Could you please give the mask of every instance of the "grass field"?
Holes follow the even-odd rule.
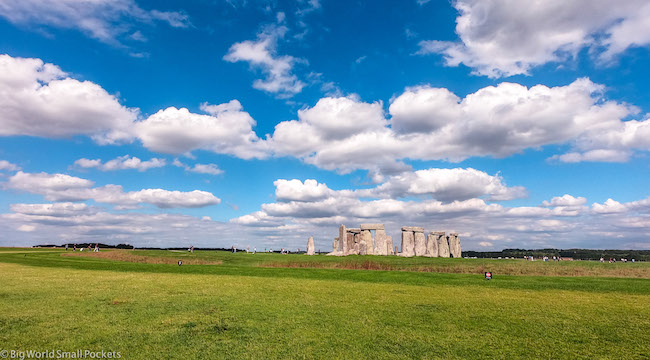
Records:
[[[434,358],[563,359],[583,358],[650,359],[650,264],[579,262],[544,263],[516,260],[442,259],[359,256],[343,258],[320,256],[231,253],[224,252],[108,251],[92,254],[61,256],[66,251],[47,249],[0,249],[0,349],[119,351],[125,359],[182,358],[230,358],[366,358],[381,359]],[[483,280],[482,270],[494,271],[494,281]],[[186,265],[174,265],[181,258]]]

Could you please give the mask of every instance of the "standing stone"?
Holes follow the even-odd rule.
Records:
[[[399,256],[410,257],[411,257],[415,255],[414,233],[412,231],[404,230],[404,228],[403,227],[402,234],[402,251]]]
[[[308,240],[307,249],[307,255],[315,255],[314,242],[314,241],[313,237],[310,236]]]
[[[432,257],[438,257],[438,244],[437,237],[436,233],[432,232],[428,235],[427,248],[427,255],[425,256]]]
[[[422,256],[426,255],[426,241],[425,237],[424,232],[416,231],[418,232],[414,232],[414,245],[415,255],[418,256]]]
[[[347,237],[346,226],[344,225],[340,225],[339,232],[339,250],[341,251],[341,255],[347,255]]]
[[[360,251],[360,245],[361,235],[360,233],[356,233],[355,235],[354,233],[354,239],[353,254],[355,255],[359,255]]]
[[[392,236],[390,236],[386,235],[385,239],[385,243],[387,251],[387,255],[394,255],[395,253],[393,249],[393,241]]]
[[[333,242],[332,245],[333,245],[333,249],[332,252],[331,252],[326,255],[332,255],[336,256],[340,255],[339,246],[339,239],[340,238],[336,237]]]
[[[460,240],[457,233],[450,233],[449,238],[449,244],[451,256],[455,258],[460,258],[462,255],[461,249]]]
[[[347,232],[347,253],[344,255],[349,255],[353,254],[354,250],[354,233],[350,232]]]
[[[382,256],[387,255],[386,240],[387,235],[385,234],[385,230],[378,229],[375,233],[374,246],[374,254],[376,255],[380,255]]]
[[[449,243],[448,242],[447,238],[443,232],[440,233],[436,233],[438,234],[438,251],[439,257],[446,257],[446,258],[450,257]]]
[[[360,251],[360,255],[371,255],[373,254],[373,250],[372,237],[370,230],[361,230]]]

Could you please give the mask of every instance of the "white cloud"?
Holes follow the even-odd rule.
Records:
[[[187,153],[198,148],[245,159],[266,157],[268,152],[266,143],[258,138],[253,129],[256,124],[255,120],[245,111],[237,100],[218,105],[201,104],[201,110],[208,114],[195,114],[184,108],[169,107],[156,113],[141,121],[137,121],[139,110],[126,108],[97,84],[87,81],[83,82],[70,78],[55,65],[43,63],[40,59],[13,58],[7,55],[0,55],[0,136],[15,136],[22,135],[52,138],[70,138],[76,135],[88,135],[101,145],[128,142],[138,137],[145,147],[153,151],[175,154]],[[162,159],[139,163],[137,158],[124,159],[119,158],[103,164],[97,160],[81,159],[77,166],[100,167],[105,170],[162,166]]]
[[[106,203],[121,206],[131,207],[140,204],[150,204],[160,208],[187,208],[202,207],[219,204],[221,200],[208,192],[197,190],[186,192],[157,189],[145,189],[137,191],[124,192],[122,186],[111,184],[99,187],[91,187],[95,184],[91,181],[63,174],[27,173],[20,171],[11,177],[5,185],[6,188],[42,195],[49,201],[78,201],[93,200],[99,203]]]
[[[217,165],[215,164],[194,164],[194,166],[187,170],[190,172],[198,173],[202,174],[217,175],[222,174],[225,172],[223,170],[219,169]]]
[[[15,58],[8,55],[0,55],[0,136],[25,135],[52,138],[64,138],[76,135],[88,135],[100,143],[113,143],[129,139],[128,131],[137,114],[136,110],[127,108],[121,105],[116,98],[98,85],[88,81],[79,81],[71,78],[55,65],[44,63],[41,59],[27,58]]]
[[[574,152],[600,149],[576,160],[613,160],[603,155],[627,151],[650,149],[650,121],[621,121],[626,117],[639,112],[635,107],[606,99],[603,93],[604,87],[583,77],[566,86],[549,87],[540,84],[529,88],[518,84],[508,83],[485,87],[461,99],[447,89],[424,86],[409,88],[392,100],[389,107],[390,121],[386,120],[380,103],[367,103],[353,97],[323,98],[313,107],[298,111],[298,120],[280,122],[268,143],[277,156],[294,156],[324,169],[348,172],[357,169],[369,169],[375,177],[376,173],[395,174],[409,169],[400,161],[404,159],[460,161],[473,156],[505,157],[532,148],[536,149],[550,144],[570,144]]]
[[[592,204],[592,210],[597,213],[609,214],[615,213],[638,212],[644,214],[650,214],[650,197],[645,199],[634,201],[626,203],[621,203],[610,198],[602,204],[596,203]]]
[[[549,158],[549,160],[557,160],[561,162],[567,163],[590,162],[627,162],[632,153],[628,150],[604,149],[597,149],[595,150],[590,150],[583,153],[577,152],[571,152],[559,155],[555,155]]]
[[[25,232],[31,232],[35,230],[36,228],[36,227],[32,225],[28,225],[24,224],[17,228],[18,231]]]
[[[188,16],[180,12],[171,12],[154,10],[148,11],[141,8],[132,0],[97,0],[89,1],[67,0],[48,1],[38,0],[5,0],[0,3],[0,14],[14,24],[32,27],[42,25],[67,29],[76,29],[90,37],[114,45],[120,45],[119,38],[131,30],[135,22],[140,23],[151,24],[155,21],[163,21],[174,27],[188,27],[190,23]]]
[[[20,170],[20,167],[17,165],[5,160],[0,160],[0,171],[15,171]]]
[[[594,212],[603,214],[616,213],[622,213],[627,211],[626,206],[617,201],[610,198],[602,204],[596,203],[592,204],[592,208]]]
[[[12,212],[24,214],[28,215],[60,217],[74,215],[87,214],[92,212],[90,207],[83,203],[61,202],[63,203],[37,204],[13,204],[9,206]]]
[[[618,1],[613,7],[611,2],[604,0],[581,0],[560,2],[542,1],[533,3],[509,0],[457,0],[452,4],[460,13],[456,20],[456,30],[461,42],[435,41],[420,41],[420,53],[439,53],[443,55],[448,66],[457,66],[462,63],[472,68],[476,74],[486,75],[492,78],[520,74],[528,74],[531,69],[549,62],[562,62],[575,57],[581,49],[589,48],[592,53],[597,53],[600,61],[610,61],[615,56],[634,46],[647,46],[650,42],[650,4],[643,0],[630,0]]]
[[[260,69],[265,76],[265,79],[258,79],[254,81],[253,86],[254,88],[278,95],[279,97],[288,98],[302,91],[305,83],[298,79],[296,75],[292,73],[294,65],[298,62],[305,62],[289,55],[277,55],[277,43],[278,39],[283,37],[287,30],[285,26],[270,26],[258,35],[258,39],[254,41],[249,40],[233,44],[223,59],[230,62],[244,61],[249,63],[252,68]]]
[[[165,159],[153,158],[149,160],[143,161],[136,157],[130,157],[128,154],[108,161],[104,163],[99,159],[92,160],[84,158],[79,159],[74,162],[74,166],[82,168],[96,168],[102,171],[110,171],[130,169],[135,169],[142,172],[152,168],[162,167],[166,165]]]
[[[554,206],[554,207],[561,206],[581,206],[587,203],[587,199],[583,197],[576,197],[566,194],[560,197],[554,197],[549,201],[543,201],[542,205],[547,207]]]
[[[88,180],[63,174],[33,173],[27,173],[20,171],[9,178],[8,182],[5,185],[7,188],[45,195],[47,197],[51,195],[69,193],[86,190],[94,185],[93,181]],[[71,196],[69,200],[79,200],[79,197]]]
[[[287,180],[283,179],[279,179],[274,182],[276,188],[275,193],[277,200],[282,202],[291,201],[312,201],[325,199],[334,194],[334,191],[328,188],[326,184],[322,184],[313,179],[308,179],[303,182],[297,179]]]
[[[217,105],[202,104],[200,109],[210,115],[190,113],[188,109],[171,107],[157,112],[143,121],[136,123],[134,131],[145,147],[153,151],[172,154],[187,153],[197,149],[202,149],[224,154],[229,154],[245,159],[266,157],[265,143],[259,139],[252,128],[257,123],[247,112],[243,111],[240,103],[235,99],[228,103]]]
[[[550,247],[563,248],[578,247],[601,248],[637,248],[650,234],[650,198],[626,204],[623,212],[603,215],[585,206],[586,199],[566,194],[543,202],[542,206],[508,207],[476,198],[446,202],[428,198],[404,198],[364,199],[364,190],[333,190],[315,180],[294,180],[276,180],[276,202],[262,204],[260,210],[231,220],[231,224],[237,224],[268,237],[284,228],[280,236],[287,241],[294,239],[300,246],[308,236],[315,236],[317,247],[330,251],[332,238],[336,236],[339,223],[353,228],[362,223],[385,223],[388,232],[398,246],[401,226],[409,225],[424,226],[426,231],[460,231],[464,249],[478,250],[484,247],[499,249],[509,247],[538,248]],[[606,234],[616,228],[617,237]]]
[[[203,174],[215,175],[219,175],[225,172],[219,168],[216,164],[194,164],[193,166],[189,166],[183,163],[178,159],[174,159],[173,164],[175,166],[183,168],[185,171]]]
[[[467,200],[472,198],[483,197],[493,201],[510,200],[528,196],[525,188],[519,186],[515,187],[508,187],[504,185],[500,176],[491,176],[484,172],[470,168],[440,169],[433,168],[404,173],[389,177],[384,183],[373,189],[355,191],[360,195],[367,197],[384,197],[397,198],[415,196],[429,196],[435,199],[446,202],[458,200]]]

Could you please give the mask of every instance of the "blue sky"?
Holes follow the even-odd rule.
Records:
[[[0,3],[0,163],[0,246],[74,242],[130,243],[139,246],[210,246],[305,247],[307,236],[314,235],[317,247],[328,251],[339,224],[386,223],[389,234],[399,240],[399,227],[409,225],[460,233],[464,249],[485,250],[520,247],[650,248],[650,200],[648,191],[650,138],[649,87],[650,4],[635,0],[622,1],[614,8],[589,0],[563,4],[460,0],[454,1],[352,2],[324,0],[274,1],[164,1],[102,0],[97,2],[18,0]]]

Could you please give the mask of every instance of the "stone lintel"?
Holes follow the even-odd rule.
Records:
[[[405,226],[403,228],[402,226],[402,231],[423,232],[424,232],[424,228],[423,227]]]
[[[360,233],[361,231],[361,229],[359,228],[350,228],[346,229],[348,231],[346,232],[355,233]]]
[[[385,230],[385,225],[383,224],[361,224],[360,226],[360,230]]]

